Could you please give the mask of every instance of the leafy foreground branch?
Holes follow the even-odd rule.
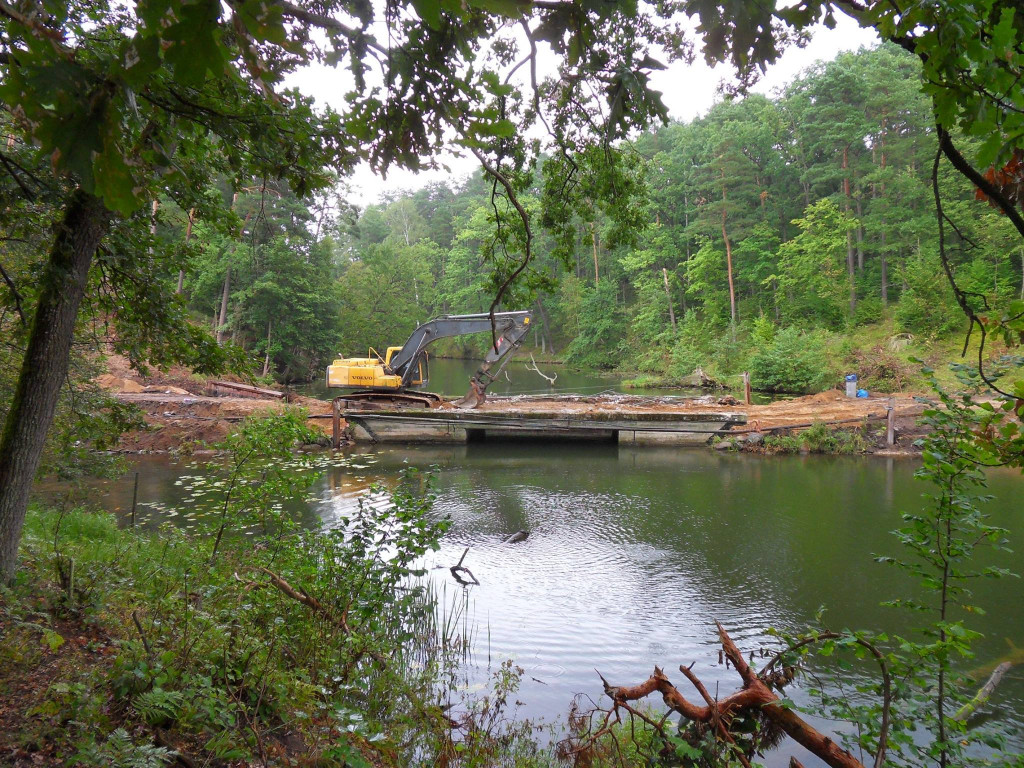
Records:
[[[876,560],[899,568],[918,582],[917,590],[885,603],[914,617],[913,630],[902,637],[864,631],[818,631],[802,636],[780,636],[784,645],[759,672],[753,668],[754,654],[747,661],[723,627],[717,626],[724,658],[739,674],[743,687],[725,698],[712,698],[690,665],[678,668],[704,699],[703,706],[686,699],[660,668],[638,685],[614,686],[601,679],[612,707],[575,708],[569,720],[574,734],[560,744],[560,753],[578,766],[631,764],[632,752],[644,752],[651,764],[701,766],[750,765],[787,735],[833,768],[913,766],[1021,765],[1021,755],[1011,753],[998,723],[974,720],[1015,658],[998,665],[973,697],[968,693],[980,683],[959,673],[960,662],[974,658],[972,643],[980,636],[966,621],[984,610],[972,602],[971,579],[1008,577],[1009,571],[986,563],[980,549],[1007,549],[1006,530],[991,524],[983,509],[986,466],[1019,465],[1021,455],[1020,401],[1012,397],[992,398],[976,368],[953,366],[963,389],[956,397],[941,389],[930,370],[924,369],[942,405],[925,409],[921,422],[931,430],[921,442],[923,462],[915,476],[930,483],[921,510],[902,514],[903,526],[893,532],[901,548],[896,556],[876,556]],[[812,701],[802,711],[848,725],[828,737],[802,718],[780,693],[799,671],[813,681],[806,691]],[[670,713],[652,716],[634,703],[659,692]],[[878,675],[866,676],[850,662],[863,659],[878,667]],[[808,663],[810,653],[828,659],[828,669]],[[671,714],[682,716],[679,724],[666,725]]]

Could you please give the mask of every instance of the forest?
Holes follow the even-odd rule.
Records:
[[[756,389],[812,392],[836,385],[841,368],[870,368],[882,389],[903,387],[910,366],[897,354],[908,342],[934,342],[965,330],[940,262],[930,177],[935,131],[916,58],[891,43],[819,63],[770,98],[756,94],[720,101],[701,119],[644,132],[630,144],[634,172],[645,191],[634,214],[644,223],[627,238],[618,238],[607,218],[575,219],[571,267],[542,235],[523,285],[504,301],[505,308],[533,307],[539,320],[530,344],[549,357],[579,367],[646,373],[651,381],[676,381],[699,367],[724,380],[750,368]],[[357,211],[338,196],[301,200],[278,186],[243,188],[232,206],[234,232],[201,224],[188,230],[187,214],[170,206],[156,213],[162,241],[189,240],[191,261],[182,285],[193,315],[246,349],[258,370],[287,382],[316,379],[333,356],[402,342],[417,324],[437,315],[488,311],[494,281],[483,251],[494,224],[489,184],[479,175],[459,182],[437,183]],[[950,214],[960,222],[952,264],[962,288],[995,304],[1024,294],[1022,252],[1011,223],[995,209],[977,212],[973,188],[949,167],[940,178]],[[440,348],[443,354],[471,354],[473,339]],[[540,206],[536,188],[524,198],[528,206]]]

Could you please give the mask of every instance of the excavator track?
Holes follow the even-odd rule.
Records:
[[[427,392],[397,392],[375,391],[361,391],[345,394],[337,399],[345,410],[380,410],[394,408],[424,408],[431,409],[439,407],[441,403],[445,402],[445,398],[435,393]]]

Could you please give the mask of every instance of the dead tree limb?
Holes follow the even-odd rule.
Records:
[[[456,581],[462,585],[480,585],[480,583],[470,569],[462,565],[469,551],[469,547],[466,547],[460,559],[456,565],[450,567],[450,571]],[[468,574],[469,580],[464,579],[461,574]]]
[[[751,667],[722,625],[717,623],[719,637],[725,657],[737,671],[743,683],[742,688],[722,699],[714,699],[689,667],[680,667],[681,672],[694,686],[705,702],[703,706],[690,701],[674,686],[662,670],[656,666],[650,678],[636,685],[628,686],[612,686],[601,677],[605,692],[612,700],[613,705],[606,721],[613,715],[618,718],[617,709],[628,703],[659,692],[667,706],[688,720],[714,728],[722,740],[735,746],[728,725],[739,716],[759,713],[770,723],[778,728],[832,768],[865,768],[861,762],[831,738],[823,734],[782,703],[779,697],[771,688],[769,682],[772,678],[767,674],[758,675]],[[884,736],[879,751],[884,753]]]
[[[1007,661],[1001,663],[995,668],[986,682],[970,701],[966,703],[953,715],[953,719],[962,722],[967,720],[981,707],[986,703],[1005,674],[1012,668],[1013,664]]]
[[[554,384],[558,376],[557,372],[552,376],[548,376],[541,372],[538,367],[532,353],[530,355],[531,364],[526,366],[526,369],[535,372],[551,384]]]

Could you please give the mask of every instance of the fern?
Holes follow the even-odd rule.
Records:
[[[163,768],[173,759],[176,753],[166,748],[147,744],[136,744],[123,728],[119,728],[110,734],[106,742],[102,745],[92,744],[79,751],[76,760],[87,765],[101,765],[110,768]]]
[[[179,718],[184,701],[183,695],[176,691],[168,691],[158,687],[139,694],[134,698],[134,708],[141,718],[149,725],[157,726],[172,722]]]

